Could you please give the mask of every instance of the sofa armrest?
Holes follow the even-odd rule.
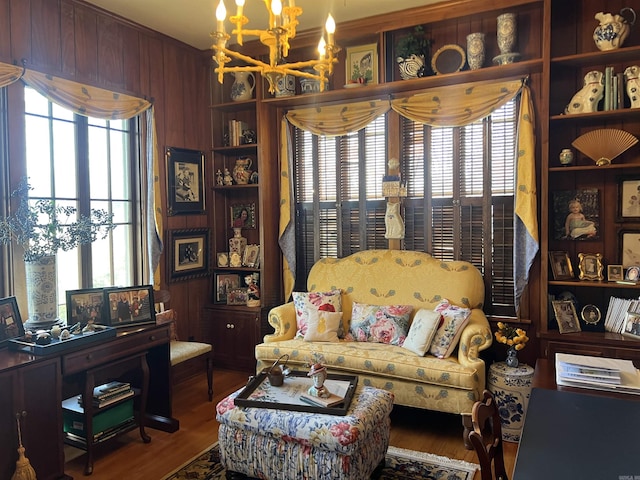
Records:
[[[479,352],[488,348],[491,346],[493,338],[489,323],[483,311],[479,309],[473,309],[468,322],[463,331],[460,338],[458,352],[458,360],[460,365],[470,367],[476,369],[481,380],[480,384],[484,389],[485,383],[485,367],[484,360],[479,356]],[[482,394],[481,390],[478,395]]]
[[[265,343],[289,340],[294,338],[297,328],[295,309],[293,302],[290,302],[271,309],[268,316],[268,322],[274,329],[274,333],[272,334],[265,335],[263,340]]]

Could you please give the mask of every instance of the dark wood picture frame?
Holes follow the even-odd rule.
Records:
[[[636,175],[618,176],[618,199],[617,222],[640,222],[640,176]]]
[[[204,173],[204,162],[205,156],[202,151],[171,147],[167,147],[165,151],[167,179],[167,201],[168,205],[167,214],[171,216],[182,214],[205,214]]]
[[[574,278],[574,275],[571,262],[568,253],[565,251],[550,251],[549,253],[550,265],[554,280],[569,280]]]
[[[15,296],[0,299],[0,348],[7,346],[9,340],[24,336],[25,332],[22,320]]]
[[[241,287],[242,281],[240,274],[236,273],[216,273],[214,279],[214,303],[221,304],[227,304],[227,298],[230,291],[237,288]]]
[[[170,250],[166,256],[168,264],[167,265],[168,279],[169,283],[184,280],[201,277],[210,276],[209,244],[210,234],[210,229],[185,229],[169,230],[167,233],[167,244]]]
[[[142,286],[118,287],[111,287],[103,289],[104,295],[104,303],[107,313],[105,316],[105,322],[110,326],[118,328],[139,324],[155,323],[155,313],[153,291],[152,285],[140,285]]]
[[[104,293],[103,288],[66,290],[67,325],[71,326],[78,323],[85,325],[91,322],[93,323],[100,324],[105,322],[105,313]]]
[[[623,229],[619,231],[619,240],[620,264],[625,268],[640,265],[640,229]]]

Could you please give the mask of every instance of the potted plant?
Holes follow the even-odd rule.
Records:
[[[427,72],[427,68],[426,59],[430,52],[431,40],[425,37],[423,27],[419,24],[405,36],[401,37],[396,43],[395,49],[396,57],[400,70],[401,78],[404,79],[418,78],[424,76]]]
[[[55,201],[43,199],[30,203],[27,193],[32,189],[25,177],[11,196],[19,199],[18,207],[14,213],[0,219],[0,244],[18,243],[22,247],[26,273],[30,322],[36,327],[57,322],[57,307],[55,258],[58,251],[68,251],[80,245],[93,242],[100,236],[104,239],[116,226],[113,222],[113,215],[103,210],[92,209],[88,216],[78,215],[75,207],[58,205]]]

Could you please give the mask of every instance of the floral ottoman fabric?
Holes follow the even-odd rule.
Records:
[[[369,477],[384,458],[389,443],[390,425],[390,415],[393,405],[393,396],[390,392],[370,387],[359,387],[345,416],[339,416],[260,408],[235,407],[233,399],[239,394],[240,390],[223,399],[216,407],[217,419],[220,423],[219,436],[222,463],[226,469],[262,479],[277,480],[314,479],[322,480],[345,479],[361,480]]]

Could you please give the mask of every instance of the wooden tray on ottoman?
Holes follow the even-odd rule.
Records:
[[[329,407],[314,406],[304,402],[299,394],[305,393],[313,383],[312,379],[307,376],[306,372],[293,371],[286,377],[282,386],[276,387],[270,385],[265,370],[251,379],[247,385],[234,400],[235,405],[247,407],[279,409],[344,416],[350,406],[358,381],[358,376],[335,374],[328,374],[324,384],[329,391],[344,397],[344,401],[336,405]]]

